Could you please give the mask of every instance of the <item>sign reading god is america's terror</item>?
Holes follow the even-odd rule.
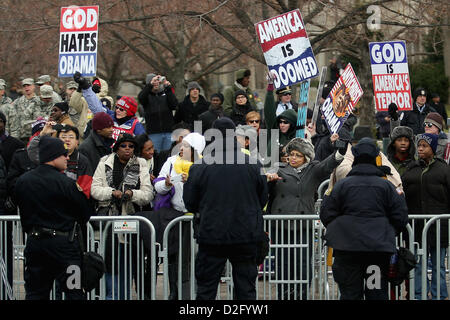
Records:
[[[353,70],[350,63],[346,67],[327,97],[322,106],[321,110],[326,122],[328,128],[331,134],[338,132],[363,94],[363,91]]]
[[[277,89],[295,84],[317,76],[319,73],[317,65],[301,16],[300,11],[297,9],[261,22],[256,23],[255,27],[269,71],[277,74],[273,84]]]
[[[84,7],[71,6],[71,7],[61,7],[60,33],[58,77],[72,77],[77,70],[84,76],[96,76],[97,60],[98,34],[99,6],[82,6]]]
[[[406,45],[404,41],[392,41],[390,42],[375,42],[369,43],[369,49],[371,61],[372,76],[376,109],[379,111],[387,111],[390,103],[396,103],[399,110],[412,110],[412,100],[410,86],[409,74],[406,49]]]

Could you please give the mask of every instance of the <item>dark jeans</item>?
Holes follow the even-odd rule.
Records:
[[[81,288],[67,288],[67,282],[72,283],[72,281],[67,281],[69,277],[73,277],[74,273],[69,272],[68,266],[77,266],[81,269],[81,255],[77,237],[71,243],[68,238],[63,236],[59,236],[43,238],[37,238],[29,235],[24,253],[25,259],[25,270],[24,275],[26,296],[26,300],[48,300],[50,297],[50,293],[55,279],[60,279],[61,288],[65,294],[65,300],[84,300],[85,296]]]
[[[197,284],[197,300],[215,300],[218,286],[222,272],[228,259],[232,266],[232,273],[235,291],[234,300],[256,300],[256,280],[257,274],[256,255],[257,247],[255,242],[250,244],[220,245],[212,245],[200,244],[195,263],[195,269]]]
[[[283,235],[279,229],[278,236],[272,229],[272,237],[276,240],[276,244],[290,246],[285,248],[277,248],[275,256],[277,269],[276,272],[276,279],[283,281],[296,281],[303,280],[308,283],[298,284],[282,283],[277,285],[278,300],[307,300],[308,296],[308,289],[311,283],[312,277],[312,266],[311,262],[312,250],[311,229],[308,235],[305,229],[300,235],[300,229],[295,230],[284,230]],[[302,247],[293,247],[295,245],[297,246],[302,245]]]
[[[334,278],[339,287],[341,296],[341,300],[374,300],[388,300],[388,286],[387,275],[391,253],[354,252],[338,252],[334,251],[334,260],[332,268]]]

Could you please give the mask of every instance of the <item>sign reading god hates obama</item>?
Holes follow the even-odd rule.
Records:
[[[329,131],[333,134],[338,132],[363,94],[363,91],[353,70],[350,63],[346,67],[327,97],[322,106],[321,110],[326,122]]]
[[[396,103],[399,110],[412,110],[412,102],[408,66],[406,50],[406,45],[404,41],[393,41],[391,42],[373,42],[369,43],[369,48],[371,63],[372,76],[376,109],[379,111],[387,111],[390,103]]]
[[[59,56],[58,77],[72,77],[77,70],[84,76],[95,76],[97,67],[98,28],[99,14],[99,6],[82,6],[84,7],[71,6],[71,7],[61,7],[60,35]]]
[[[317,65],[301,16],[299,9],[294,10],[261,22],[256,23],[255,27],[269,71],[276,73],[274,85],[277,89],[283,87],[292,85],[317,76],[319,72]]]

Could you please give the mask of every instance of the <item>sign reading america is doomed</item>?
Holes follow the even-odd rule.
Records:
[[[387,111],[390,103],[396,103],[399,110],[412,110],[412,102],[406,48],[405,41],[391,41],[389,42],[373,42],[369,43],[369,48],[371,63],[372,76],[376,109],[379,111]]]
[[[58,70],[58,77],[72,77],[77,70],[84,76],[95,76],[97,67],[98,28],[99,14],[99,6],[82,6],[84,7],[71,6],[71,7],[61,7],[60,32],[59,59]]]
[[[363,94],[363,91],[353,70],[350,63],[346,67],[327,97],[322,106],[321,110],[326,122],[329,131],[333,134],[338,132]]]
[[[272,18],[256,23],[255,27],[269,71],[276,74],[274,85],[277,89],[283,87],[292,85],[317,76],[319,72],[315,58],[308,38],[306,32],[299,8]]]

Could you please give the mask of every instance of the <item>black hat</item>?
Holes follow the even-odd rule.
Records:
[[[287,86],[288,87],[281,88],[277,90],[276,89],[276,94],[283,95],[287,93],[292,93],[291,87]]]
[[[373,133],[370,126],[366,126],[360,125],[356,127],[355,127],[353,135],[353,141],[358,141],[365,137],[369,138],[373,138]]]
[[[355,158],[355,160],[360,157],[364,157],[369,158],[375,160],[378,155],[380,151],[374,140],[370,138],[366,137],[360,140],[356,145],[351,148],[353,154]]]
[[[138,146],[138,144],[136,140],[132,135],[125,133],[123,135],[119,136],[119,137],[116,143],[114,144],[113,151],[116,152],[121,144],[124,142],[131,142],[134,144],[135,148],[135,153]]]
[[[52,137],[48,136],[44,136],[40,139],[39,146],[39,159],[41,164],[51,161],[63,155],[67,155],[68,151],[63,141],[57,138]]]
[[[414,91],[413,96],[413,100],[415,101],[419,95],[423,96],[427,96],[427,93],[425,89],[423,88],[418,88]]]
[[[237,90],[234,95],[234,99],[236,100],[237,96],[242,95],[244,95],[248,100],[248,96],[247,93],[243,90]]]
[[[220,118],[215,120],[212,124],[212,128],[220,130],[224,136],[226,133],[226,129],[230,129],[235,130],[236,128],[235,124],[234,123],[230,118],[226,117],[222,117]]]
[[[54,106],[60,109],[62,112],[67,113],[69,109],[69,106],[67,102],[57,102],[59,103],[55,103]]]
[[[224,96],[220,93],[215,93],[211,95],[210,99],[215,98],[213,97],[218,97],[221,101],[223,104],[224,98]]]

